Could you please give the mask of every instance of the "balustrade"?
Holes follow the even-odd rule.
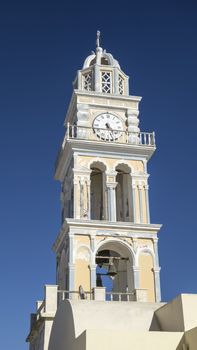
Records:
[[[86,127],[77,125],[70,125],[68,122],[67,127],[67,129],[65,141],[69,139],[80,139],[94,141],[102,141],[106,142],[106,141],[114,143],[132,144],[140,146],[142,145],[144,146],[148,146],[152,147],[155,146],[155,134],[154,132],[150,133],[144,132],[136,133],[135,136],[134,141],[131,142],[129,137],[132,133],[127,131],[113,130],[109,130],[107,129]],[[99,132],[95,131],[99,130]]]

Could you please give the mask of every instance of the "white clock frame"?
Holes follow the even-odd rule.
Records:
[[[123,124],[119,117],[112,113],[107,112],[97,115],[95,118],[92,125],[93,130],[99,139],[110,141],[116,140],[121,136],[123,129]]]

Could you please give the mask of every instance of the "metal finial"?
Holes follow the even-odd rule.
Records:
[[[97,31],[96,45],[96,47],[99,47],[100,45],[100,31]]]

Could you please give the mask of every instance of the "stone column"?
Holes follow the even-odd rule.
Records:
[[[108,220],[113,222],[116,221],[116,194],[115,189],[117,185],[117,182],[108,182],[106,183],[108,194]]]
[[[149,186],[147,185],[145,185],[145,193],[146,209],[146,213],[147,223],[150,223],[150,216],[149,201]]]
[[[128,125],[128,143],[134,144],[138,145],[139,143],[139,134],[140,130],[138,126],[139,124],[139,118],[138,120],[139,111],[137,110],[128,109],[127,111]]]

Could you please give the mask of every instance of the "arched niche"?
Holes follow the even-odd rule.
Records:
[[[88,246],[84,245],[82,245],[78,247],[75,261],[75,283],[76,289],[77,291],[81,285],[83,289],[85,291],[90,291],[90,271],[89,267],[91,259],[91,252]]]
[[[154,269],[154,262],[153,257],[150,251],[146,249],[139,251],[138,261],[139,267],[139,285],[140,289],[144,289],[147,290],[147,301],[152,302],[156,301],[155,300],[155,289],[154,272],[153,267]]]
[[[117,221],[124,221],[131,222],[133,218],[132,217],[132,197],[131,188],[132,190],[131,182],[131,178],[130,174],[131,172],[131,168],[126,164],[122,163],[117,165],[115,169],[117,173],[116,178],[117,185],[116,188],[116,213]]]
[[[107,240],[98,247],[95,257],[95,262],[97,266],[96,271],[96,275],[97,286],[99,287],[104,286],[108,292],[115,293],[113,296],[113,300],[118,300],[118,293],[131,293],[134,291],[135,285],[133,269],[134,261],[134,255],[131,248],[127,243],[116,240]],[[121,299],[123,300],[127,300],[127,296],[123,295]],[[128,299],[133,300],[133,296],[131,294]],[[109,275],[114,272],[114,275]]]
[[[91,171],[90,178],[91,183],[90,188],[90,196],[91,196],[90,200],[91,204],[90,203],[91,211],[91,219],[94,220],[102,220],[106,219],[106,202],[107,200],[105,188],[106,186],[106,174],[105,176],[106,166],[101,162],[93,162],[90,167]]]

